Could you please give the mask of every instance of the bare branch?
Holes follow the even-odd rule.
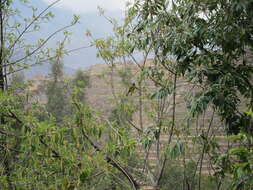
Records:
[[[139,185],[130,173],[126,170],[115,160],[109,156],[105,156],[105,160],[110,164],[121,172],[128,180],[132,185],[134,189],[134,190],[138,190],[139,189]],[[92,141],[88,135],[85,132],[83,128],[81,128],[81,130],[82,134],[85,138],[96,151],[100,152],[102,151],[98,145]],[[80,112],[81,110],[80,106],[77,102],[73,102],[73,103]],[[83,123],[79,124],[82,125],[82,124]]]
[[[30,24],[26,26],[24,30],[22,31],[18,37],[8,49],[12,49],[20,39],[26,32],[39,18],[49,9],[57,3],[61,1],[62,0],[57,0],[52,3],[37,16],[32,20]]]
[[[75,24],[73,23],[71,23],[71,24],[60,29],[56,31],[49,36],[48,37],[45,41],[30,53],[29,53],[25,56],[24,57],[17,60],[8,64],[8,65],[12,65],[21,61],[22,61],[31,56],[43,47],[50,39],[58,33],[65,30],[66,29],[71,27]]]
[[[121,172],[122,172],[124,176],[126,176],[129,181],[133,186],[135,190],[136,190],[140,187],[139,186],[132,176],[132,175],[127,172],[117,161],[112,158],[108,156],[105,157],[106,161],[116,168]],[[101,149],[90,139],[88,135],[87,136],[82,128],[82,133],[83,135],[88,141],[96,151],[101,152]]]
[[[95,45],[88,45],[90,46],[85,46],[69,50],[68,50],[63,54],[67,54],[77,51],[88,48],[93,46]],[[6,75],[9,75],[14,73],[17,72],[28,69],[25,67],[23,67],[17,70],[15,70],[11,72],[6,73]],[[50,57],[46,59],[40,60],[40,64],[41,63],[48,61],[57,57],[56,55],[51,57]],[[36,63],[35,63],[28,65],[30,67],[38,65],[37,61]],[[4,66],[6,66],[10,65],[8,64],[6,65]]]

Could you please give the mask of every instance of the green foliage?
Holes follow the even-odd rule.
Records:
[[[49,82],[47,85],[47,95],[48,101],[46,105],[47,111],[55,117],[58,122],[60,122],[66,115],[67,117],[69,107],[68,102],[68,98],[66,94],[66,88],[64,87],[64,83],[59,82],[55,84]]]
[[[211,106],[219,115],[226,125],[227,134],[243,134],[249,136],[244,141],[250,142],[252,134],[252,122],[248,115],[242,112],[241,105],[247,104],[246,106],[251,108],[253,104],[253,87],[252,78],[253,70],[251,57],[253,45],[252,40],[252,11],[253,5],[252,1],[225,1],[221,0],[205,1],[178,0],[174,1],[167,0],[155,1],[145,1],[139,0],[129,9],[128,16],[128,22],[134,25],[127,35],[128,39],[132,40],[134,51],[147,51],[148,47],[153,54],[154,67],[160,66],[171,73],[188,81],[199,88],[190,96],[189,110],[192,117],[197,117],[205,112]],[[252,176],[248,176],[248,172],[252,172],[252,168],[244,159],[251,160],[252,155],[248,148],[248,145],[245,144],[239,148],[233,149],[227,156],[223,157],[220,167],[224,167],[223,174],[231,175],[233,184],[231,188],[250,189],[249,179],[252,180]],[[150,96],[154,99],[166,97],[171,91],[160,78],[168,75],[154,70],[151,68],[143,72],[144,75],[148,76],[154,81],[158,90]],[[200,140],[205,144],[203,152],[206,153],[212,151],[217,152],[217,146],[210,141],[206,135],[205,139]],[[170,149],[170,154],[175,155],[178,149],[175,147]],[[172,65],[168,60],[173,60]]]
[[[197,181],[195,177],[195,170],[197,166],[193,161],[191,161],[184,166],[185,167],[179,165],[179,162],[174,161],[176,160],[171,159],[165,167],[165,172],[161,179],[160,183],[160,187],[162,190],[171,189],[175,190],[188,189],[197,189]],[[215,183],[213,177],[207,176],[203,176],[202,184],[203,184],[204,189],[208,190],[212,190],[216,188]]]
[[[22,18],[18,11],[12,10],[13,1],[6,0],[0,7],[5,19],[3,22],[1,14],[1,26],[6,26],[11,28],[4,28],[5,33],[0,32],[1,39],[4,39],[6,44],[1,42],[0,68],[1,72],[0,79],[0,129],[0,169],[1,175],[0,177],[1,189],[71,189],[95,189],[97,184],[97,179],[104,181],[110,178],[113,187],[116,189],[132,188],[127,183],[126,175],[130,177],[120,164],[112,158],[108,156],[107,148],[102,147],[109,147],[106,141],[101,141],[102,135],[105,140],[107,138],[103,134],[105,127],[109,127],[100,121],[95,112],[88,107],[82,104],[79,100],[83,98],[84,94],[73,95],[72,103],[73,104],[71,117],[66,117],[66,107],[71,102],[67,99],[70,94],[65,95],[66,91],[65,82],[63,77],[61,57],[66,52],[64,49],[64,44],[69,34],[66,29],[78,22],[79,17],[75,15],[72,23],[70,25],[58,30],[46,39],[38,39],[38,42],[32,45],[26,44],[24,36],[29,32],[38,31],[41,23],[48,22],[54,15],[46,10],[59,1],[56,1],[40,13],[37,13],[37,8],[32,6],[29,1],[25,0],[20,1],[32,9],[32,18],[25,18],[24,23],[16,22],[15,18]],[[44,112],[43,107],[36,102],[27,101],[26,92],[16,92],[17,88],[15,79],[10,89],[5,88],[6,76],[29,67],[30,62],[33,65],[43,63],[41,62],[49,60],[53,61],[51,78],[47,85],[48,104],[46,105],[47,111],[55,117],[48,116],[48,113]],[[122,130],[118,132],[124,137],[115,137],[112,133],[109,138],[113,142],[118,142],[116,147],[110,147],[112,154],[120,149],[120,153],[125,152],[128,156],[134,152],[135,142],[126,135],[122,135],[127,131]],[[52,57],[49,49],[43,47],[55,34],[64,30],[65,37]],[[74,83],[76,89],[84,89],[87,85],[87,77],[79,73]],[[115,177],[111,178],[111,173],[115,173],[122,176],[117,181],[125,181],[119,185],[115,184]],[[16,54],[16,49],[23,49],[24,56],[20,58]],[[129,162],[123,155],[121,161]],[[17,86],[27,87],[22,84],[17,84]]]
[[[249,11],[253,5],[251,1],[247,1],[241,2],[237,1],[226,3],[220,0],[210,1],[185,1],[177,0],[171,4],[170,1],[146,2],[139,1],[132,7],[130,11],[135,13],[136,17],[140,18],[134,29],[134,33],[128,35],[136,37],[136,50],[142,50],[147,46],[151,46],[157,57],[167,59],[170,57],[174,57],[176,61],[175,66],[177,70],[181,75],[186,76],[189,80],[204,86],[201,96],[197,97],[196,103],[191,104],[193,115],[199,114],[203,112],[209,104],[213,104],[227,124],[229,133],[237,133],[239,128],[238,121],[244,118],[240,116],[238,107],[242,97],[247,98],[252,106],[253,88],[251,79],[253,69],[249,59],[248,61],[246,52],[250,54],[252,51],[252,40],[250,37],[252,33],[252,19],[252,12]],[[161,60],[160,65],[165,65]]]
[[[116,106],[117,107],[113,109],[109,117],[109,120],[115,122],[119,126],[123,126],[127,128],[129,121],[131,122],[133,120],[134,108],[133,104],[130,100],[124,99],[122,99],[121,103]]]
[[[171,94],[171,90],[168,88],[159,88],[158,90],[151,95],[151,99],[162,99],[167,97],[169,97],[167,96]]]
[[[167,153],[171,159],[174,159],[178,157],[183,154],[184,154],[185,150],[183,149],[185,149],[183,144],[180,142],[176,142],[174,146],[172,147],[168,147],[167,149]]]
[[[0,180],[2,189],[14,188],[19,190],[24,189],[80,189],[84,188],[91,189],[105,189],[111,186],[99,186],[104,183],[109,183],[118,188],[124,188],[128,182],[124,176],[110,166],[110,162],[107,162],[105,158],[108,153],[108,149],[99,149],[95,142],[99,142],[104,132],[105,126],[96,116],[96,113],[86,106],[74,99],[73,102],[75,108],[73,111],[73,116],[67,120],[59,127],[57,122],[52,118],[42,121],[36,117],[36,110],[41,108],[36,105],[32,106],[25,112],[16,107],[19,100],[9,94],[0,92],[0,113],[6,115],[4,124],[1,124],[1,131],[0,140],[5,139],[5,144],[1,144],[1,154],[0,159],[4,161],[0,166],[1,175]],[[117,147],[111,147],[110,151],[114,152],[119,150],[124,151],[128,149],[133,149],[135,142],[133,142],[123,134],[123,131],[119,131],[122,137],[115,137],[111,134],[109,139],[113,142],[118,142]],[[8,163],[8,174],[4,169]],[[106,141],[103,141],[104,147],[108,147]],[[97,178],[102,182],[97,185]],[[128,162],[123,155],[122,160]],[[120,177],[115,179],[115,175]],[[120,181],[124,181],[123,186]],[[131,163],[136,165],[136,162]],[[109,179],[114,181],[109,182]],[[119,182],[114,182],[120,180]]]
[[[102,117],[85,104],[85,90],[89,85],[89,76],[79,70],[71,82],[67,83],[63,76],[61,58],[65,52],[64,43],[69,33],[64,31],[65,40],[59,44],[53,59],[51,78],[47,85],[47,93],[48,101],[46,109],[50,115],[43,111],[43,106],[25,100],[26,91],[17,91],[16,86],[26,86],[18,83],[23,77],[13,77],[13,87],[7,92],[0,91],[0,182],[3,189],[107,189],[137,189],[135,179],[155,185],[161,189],[202,189],[224,188],[219,184],[222,180],[229,185],[229,189],[250,189],[252,185],[252,110],[243,114],[239,105],[244,101],[248,102],[249,109],[253,106],[252,66],[246,55],[252,52],[252,11],[253,5],[252,1],[226,1],[218,0],[206,1],[178,0],[170,2],[169,0],[149,1],[139,0],[130,8],[124,26],[120,26],[109,18],[114,27],[115,36],[93,41],[98,49],[98,56],[111,66],[112,73],[115,67],[115,61],[131,57],[140,70],[140,76],[135,78],[129,70],[119,72],[122,84],[130,90],[127,94],[134,95],[139,92],[138,103],[131,97],[120,97],[108,120]],[[228,139],[239,145],[230,147],[227,152],[218,153],[219,146],[204,133],[195,139],[203,147],[202,162],[204,154],[210,154],[217,168],[214,176],[208,177],[197,172],[197,164],[186,162],[187,153],[185,144],[180,141],[173,144],[170,137],[167,146],[160,146],[161,133],[169,129],[171,137],[176,133],[180,137],[175,115],[176,104],[175,100],[177,87],[176,81],[178,77],[182,77],[195,85],[200,87],[194,97],[191,97],[189,106],[192,117],[196,117],[212,106],[226,123],[228,134],[235,134]],[[41,49],[48,39],[39,39],[36,45],[27,45],[22,36],[10,32],[5,37],[7,46],[3,48],[0,66],[5,65],[9,73],[28,67],[26,63],[32,61],[36,64],[42,62],[45,57],[51,57],[48,49]],[[148,126],[131,123],[138,104],[141,121],[144,101],[149,100],[158,107],[155,113],[152,109],[152,105],[148,108],[153,124]],[[142,160],[143,155],[136,153],[139,144],[143,146],[147,157],[154,144],[157,148],[157,167],[150,167],[148,160]],[[40,30],[40,22],[47,21],[54,16],[49,12],[41,17],[26,19],[24,23],[31,23],[34,32]],[[172,121],[163,118],[170,116],[164,111],[166,99],[169,95],[173,95],[173,112]],[[25,57],[13,61],[13,50],[20,47],[24,48]],[[11,9],[12,1],[7,0],[0,8],[12,15],[18,15]],[[133,52],[144,52],[144,64],[139,64],[133,57]],[[146,92],[145,81],[146,77],[152,81],[157,90]],[[154,57],[152,66],[144,66],[150,52]],[[134,138],[130,126],[137,130],[138,139]],[[24,26],[18,22],[13,26],[17,31]],[[75,16],[70,26],[78,22],[79,17]],[[36,16],[37,7],[30,7]],[[12,23],[4,20],[5,27]],[[68,90],[73,91],[71,101]],[[36,52],[41,56],[33,56]],[[134,84],[131,80],[138,80]],[[183,162],[178,161],[183,157]]]
[[[76,88],[76,98],[79,99],[77,100],[82,102],[85,101],[85,91],[87,87],[90,87],[89,75],[86,73],[80,70],[78,70],[75,74],[73,81],[72,79],[72,83],[73,87],[71,88]]]
[[[70,114],[70,102],[67,89],[66,87],[67,85],[64,80],[63,75],[63,64],[60,59],[60,57],[57,57],[52,64],[50,78],[46,85],[46,90],[47,102],[46,107],[47,111],[51,114],[56,118],[57,122],[59,122],[63,121],[64,117]]]
[[[251,121],[250,126],[248,126],[251,131],[247,131],[243,130],[241,132],[236,135],[230,136],[228,138],[232,144],[237,144],[237,146],[231,147],[226,154],[218,155],[214,157],[215,164],[219,165],[220,169],[216,174],[218,176],[223,178],[227,175],[230,179],[231,177],[230,188],[233,189],[250,189],[253,185],[252,166],[253,168],[253,152],[252,148],[253,136],[252,131],[253,121],[253,115],[251,111],[247,112],[247,114],[251,117]]]
[[[40,10],[36,7],[35,7],[31,1],[25,0],[14,1],[10,0],[3,0],[0,7],[1,13],[0,24],[2,29],[0,32],[1,45],[0,62],[1,73],[0,74],[0,88],[5,90],[7,87],[8,77],[12,74],[28,68],[35,65],[42,64],[46,62],[55,55],[51,55],[52,49],[45,46],[56,34],[63,32],[64,38],[63,42],[68,38],[70,34],[67,29],[78,23],[79,17],[74,15],[73,22],[59,29],[43,38],[36,39],[34,43],[28,42],[32,40],[27,40],[27,37],[40,31],[42,25],[49,22],[54,18],[54,14],[48,10],[57,3],[60,1],[58,0],[52,2],[49,6],[42,10]],[[22,16],[23,12],[17,8],[19,3],[21,6],[25,6],[29,16]]]

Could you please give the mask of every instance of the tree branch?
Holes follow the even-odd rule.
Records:
[[[71,53],[77,51],[78,51],[82,49],[86,49],[87,48],[95,46],[93,45],[88,45],[90,46],[85,46],[69,50],[64,53],[66,54]],[[6,77],[7,76],[16,72],[17,72],[27,69],[26,67],[23,67],[17,70],[15,70],[11,72],[6,73]],[[46,59],[40,60],[41,63],[48,61],[51,59],[53,59],[57,57],[57,55],[50,57]],[[30,67],[38,65],[37,61],[36,63],[31,64],[29,65]],[[9,65],[4,65],[6,66],[10,65],[8,64]]]
[[[49,9],[53,6],[60,1],[62,0],[57,0],[52,3],[37,16],[31,21],[29,25],[25,27],[25,28],[20,34],[18,37],[8,49],[12,49],[20,39],[25,33],[38,19]]]
[[[8,65],[12,65],[24,60],[29,57],[31,56],[43,47],[50,39],[58,33],[64,30],[73,26],[74,24],[75,23],[71,23],[71,24],[60,29],[56,31],[49,36],[48,37],[45,41],[30,53],[29,53],[25,56],[24,57],[12,62],[7,65],[8,67]]]
[[[138,190],[139,189],[139,185],[136,181],[131,174],[122,167],[117,161],[112,158],[108,156],[106,156],[105,159],[106,161],[121,172],[128,180],[132,185],[134,189],[134,190]],[[99,146],[94,143],[85,132],[82,127],[81,130],[82,134],[90,144],[97,152],[101,152],[102,151],[99,147]],[[80,105],[76,102],[74,101],[73,103],[76,107],[79,112],[81,111]],[[79,126],[77,127],[80,127],[83,123],[82,119],[81,122]]]

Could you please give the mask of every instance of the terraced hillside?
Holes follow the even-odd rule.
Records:
[[[136,137],[137,143],[137,149],[144,162],[144,166],[140,170],[148,173],[148,177],[140,181],[145,190],[152,189],[153,184],[151,179],[156,179],[163,164],[163,158],[168,144],[172,147],[179,143],[183,145],[185,152],[176,158],[176,162],[180,167],[184,167],[189,163],[194,163],[196,168],[194,169],[197,174],[201,173],[207,175],[211,175],[218,170],[217,166],[213,165],[211,161],[212,155],[205,152],[207,148],[211,149],[214,146],[219,146],[219,153],[226,152],[227,148],[232,145],[226,140],[225,133],[225,127],[223,123],[219,118],[211,107],[203,114],[193,120],[189,115],[188,105],[192,95],[198,92],[199,87],[182,79],[178,79],[176,84],[175,111],[173,108],[173,92],[163,99],[151,99],[150,94],[156,92],[157,88],[152,80],[148,79],[143,80],[141,85],[142,89],[141,94],[139,85],[133,93],[127,94],[133,83],[137,84],[140,76],[140,69],[135,65],[131,63],[125,64],[117,64],[113,67],[103,64],[94,65],[87,70],[90,76],[90,86],[86,91],[87,103],[101,114],[105,118],[109,120],[115,110],[123,102],[127,102],[128,109],[133,114],[131,119],[128,121],[123,113],[121,120],[125,120],[125,125],[131,129],[133,137]],[[153,136],[151,130],[156,130],[159,126],[163,128],[159,140],[155,141]],[[175,118],[175,127],[174,132],[170,143],[171,122],[174,114]],[[142,139],[148,139],[153,142],[148,148],[144,146]],[[40,92],[39,99],[43,98],[42,102],[46,102],[45,96]],[[205,146],[205,140],[206,136],[210,139],[209,144]],[[147,67],[152,67],[152,61],[148,61]],[[41,77],[37,80],[43,81],[45,77]],[[37,87],[32,91],[38,91]]]
[[[157,89],[152,81],[148,80],[143,81],[143,85],[145,88],[140,96],[138,89],[128,97],[127,92],[132,83],[136,83],[138,76],[139,68],[135,65],[128,63],[127,65],[119,64],[112,68],[110,66],[102,64],[93,66],[89,69],[91,85],[87,92],[88,103],[93,107],[101,112],[105,117],[109,117],[112,111],[122,99],[126,98],[132,100],[135,107],[132,123],[130,125],[141,127],[145,131],[157,125],[157,118],[151,112],[156,112],[158,104],[149,98],[149,93],[153,92]],[[229,144],[224,136],[225,132],[225,128],[223,123],[210,106],[206,112],[195,119],[189,119],[189,115],[187,107],[187,100],[192,93],[198,93],[198,88],[184,80],[179,79],[176,85],[177,89],[176,98],[175,121],[176,121],[175,132],[173,136],[171,146],[179,142],[184,144],[185,151],[184,155],[177,158],[177,162],[183,167],[185,163],[194,161],[197,165],[196,172],[209,175],[214,173],[217,169],[210,160],[212,155],[205,154],[205,147],[203,147],[203,136],[206,135],[215,143],[219,144],[220,153],[225,152]],[[169,131],[171,118],[173,113],[172,106],[172,95],[169,95],[163,103],[166,108],[162,116],[157,115],[157,117],[163,117],[165,121],[163,125],[164,130],[158,143],[154,143],[148,151],[141,144],[138,144],[138,151],[147,161],[147,167],[157,175],[155,169],[161,167],[161,155],[164,150],[163,147],[167,144],[170,137]],[[122,70],[127,69],[132,74],[127,84],[122,86]],[[132,126],[133,135],[137,138],[142,138],[134,128]],[[142,108],[140,111],[140,97],[142,97]],[[147,189],[152,187],[147,183]],[[153,63],[149,62],[150,66]]]

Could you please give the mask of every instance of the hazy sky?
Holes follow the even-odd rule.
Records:
[[[73,49],[84,46],[88,45],[89,41],[85,35],[86,30],[90,30],[95,38],[102,38],[108,36],[112,34],[112,27],[110,23],[104,18],[100,15],[98,10],[98,6],[104,9],[106,15],[119,20],[123,18],[125,7],[127,0],[62,0],[54,6],[49,10],[54,13],[55,17],[53,20],[46,24],[41,27],[41,32],[37,34],[33,34],[29,35],[29,39],[34,40],[48,36],[55,31],[60,28],[70,23],[72,19],[73,14],[78,14],[81,18],[80,23],[69,30],[73,33],[71,37],[71,42],[67,45],[67,49]],[[67,66],[75,69],[80,68],[84,68],[97,63],[103,62],[96,57],[97,48],[90,48],[88,49],[84,49],[77,52],[70,54],[64,58],[64,64]],[[56,0],[30,0],[31,4],[38,8],[39,11],[43,10],[51,3]],[[47,45],[51,47],[55,47],[56,41],[62,40],[62,35],[58,33]],[[23,10],[23,15],[27,16],[29,13],[27,9],[17,4],[19,9]]]
[[[97,12],[97,7],[99,6],[106,10],[111,11],[113,11],[124,10],[125,8],[126,3],[134,0],[62,0],[55,6],[59,8],[60,8],[80,14],[85,13]],[[56,0],[42,0],[45,2],[48,4],[49,4],[55,1]]]

